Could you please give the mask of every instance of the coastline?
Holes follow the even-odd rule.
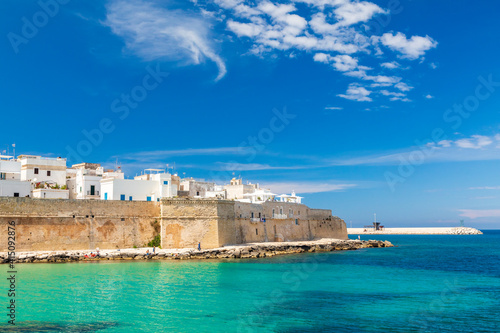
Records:
[[[329,239],[322,239],[313,241],[279,242],[252,243],[215,248],[198,251],[192,248],[182,249],[157,249],[153,255],[153,248],[121,249],[100,250],[100,257],[84,258],[96,250],[44,251],[17,252],[14,261],[10,261],[6,252],[0,252],[0,259],[2,264],[12,263],[56,263],[86,261],[127,260],[158,260],[221,259],[239,259],[272,257],[278,255],[292,254],[308,252],[326,252],[355,250],[365,248],[393,247],[393,244],[387,241],[371,240],[351,240]]]
[[[382,230],[374,231],[373,229],[365,228],[347,228],[348,235],[361,235],[365,234],[374,235],[479,235],[484,234],[479,230],[474,228],[466,227],[427,227],[429,228],[421,227],[414,228],[385,228]]]

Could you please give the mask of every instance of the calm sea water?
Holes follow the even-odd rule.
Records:
[[[378,238],[392,241],[398,247],[341,252],[284,256],[258,260],[226,261],[189,261],[111,262],[58,264],[31,264],[17,265],[17,324],[14,330],[5,325],[8,316],[3,315],[0,331],[37,332],[334,332],[500,332],[500,231],[486,231],[483,236],[385,236]],[[0,297],[1,308],[8,306],[7,285],[5,282]],[[2,274],[6,277],[7,266],[2,265]],[[361,236],[366,239],[375,237]]]

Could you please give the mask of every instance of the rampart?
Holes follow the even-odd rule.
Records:
[[[52,200],[29,198],[0,198],[0,224],[4,236],[0,235],[0,251],[7,251],[7,223],[13,220],[16,224],[16,251],[35,251],[117,249],[136,247],[143,247],[157,235],[161,236],[162,248],[193,248],[200,242],[203,248],[214,248],[227,245],[253,242],[310,240],[325,238],[347,239],[347,230],[344,221],[332,215],[330,210],[312,209],[302,204],[267,202],[263,204],[253,204],[234,201],[203,199],[164,199],[160,202],[80,200]]]

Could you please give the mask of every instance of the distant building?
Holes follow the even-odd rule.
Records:
[[[20,155],[17,160],[21,162],[21,181],[30,181],[34,183],[48,183],[53,186],[57,185],[62,186],[66,185],[66,159],[62,158],[54,158],[29,155]]]
[[[21,181],[21,162],[14,160],[12,156],[0,155],[0,197],[23,197],[30,196],[31,192],[31,183],[27,181]]]
[[[252,183],[243,184],[241,177],[239,179],[233,178],[229,185],[225,185],[224,188],[227,194],[227,199],[232,200],[230,199],[241,200],[245,199],[245,195],[248,194],[254,193],[257,188],[258,190],[258,184],[250,184]]]
[[[141,201],[158,201],[162,198],[171,198],[177,196],[177,186],[179,179],[177,175],[172,175],[161,170],[157,169],[146,169],[143,175],[137,176],[133,179],[120,179],[110,178],[101,180],[101,199],[104,200]]]
[[[297,203],[300,204],[303,197],[297,196],[293,190],[291,194],[291,195],[284,194],[277,196],[278,200],[278,201],[283,202]]]
[[[66,182],[69,190],[69,199],[101,199],[101,179],[124,179],[124,174],[120,169],[116,170],[105,170],[100,164],[90,163],[82,163],[73,165],[70,169],[67,170],[67,176],[68,178]]]

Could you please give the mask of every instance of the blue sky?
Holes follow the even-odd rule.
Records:
[[[1,1],[0,101],[4,121],[0,151],[16,142],[16,152],[68,157],[70,163],[95,162],[110,166],[120,164],[130,178],[147,167],[174,167],[179,174],[208,180],[227,181],[234,174],[282,193],[294,190],[304,196],[306,205],[329,209],[356,227],[371,222],[374,212],[386,226],[456,226],[464,218],[466,225],[484,228],[500,228],[500,168],[500,72],[498,64],[500,49],[498,12],[500,5],[494,2],[393,0],[389,1],[315,0],[264,1],[222,0],[173,1],[114,0],[99,2],[58,0],[24,1]]]

